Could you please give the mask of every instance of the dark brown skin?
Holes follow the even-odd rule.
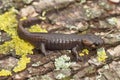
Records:
[[[85,48],[90,49],[96,49],[102,46],[104,42],[101,38],[95,35],[91,34],[85,34],[79,35],[73,34],[69,34],[53,33],[39,33],[35,32],[37,33],[30,32],[24,29],[24,27],[30,27],[30,26],[41,22],[41,20],[39,18],[35,17],[34,18],[30,18],[26,20],[22,21],[19,21],[18,29],[17,29],[19,37],[24,40],[29,42],[37,48],[40,49],[43,54],[45,55],[49,54],[46,52],[46,48],[48,50],[72,50],[72,52],[76,55],[76,59],[79,60],[78,50],[81,50]]]

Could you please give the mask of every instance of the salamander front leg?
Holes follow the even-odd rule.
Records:
[[[78,54],[78,48],[80,47],[77,46],[72,49],[72,53],[75,55],[76,59],[76,61],[79,61],[80,60],[80,56]]]
[[[73,48],[72,51],[72,52],[75,56],[76,57],[76,61],[83,61],[82,57],[80,57],[78,51],[79,51],[83,50],[78,46],[77,46]]]
[[[46,44],[42,43],[40,45],[41,52],[46,56],[47,54],[45,47],[45,45]]]

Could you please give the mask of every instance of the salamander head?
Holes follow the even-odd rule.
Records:
[[[104,43],[103,39],[102,39],[99,37],[95,35],[91,34],[87,34],[83,40],[82,38],[82,42],[84,46],[85,47],[86,47],[90,49],[96,49],[102,47]]]

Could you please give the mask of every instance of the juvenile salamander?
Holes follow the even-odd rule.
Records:
[[[78,49],[80,50],[84,48],[91,49],[97,49],[97,48],[102,46],[104,42],[101,38],[95,35],[91,34],[85,34],[79,35],[73,34],[69,34],[53,33],[39,33],[35,32],[37,33],[30,32],[26,30],[25,31],[25,27],[30,27],[30,26],[41,22],[41,19],[40,19],[36,17],[32,18],[30,18],[26,20],[20,21],[19,22],[17,30],[19,37],[24,40],[29,42],[37,48],[39,48],[44,55],[47,55],[46,49],[49,50],[72,50],[72,51],[75,55],[77,60],[79,60],[78,51],[77,53]]]

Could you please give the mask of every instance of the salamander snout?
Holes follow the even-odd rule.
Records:
[[[102,47],[104,44],[103,38],[102,40],[99,36],[98,38],[95,39],[93,43],[93,47],[98,48]]]
[[[99,42],[93,43],[93,47],[98,48],[102,47],[104,42],[103,41]]]
[[[102,47],[104,43],[103,39],[98,36],[91,34],[90,34],[86,36],[87,37],[82,40],[84,46],[89,48],[96,49]]]

